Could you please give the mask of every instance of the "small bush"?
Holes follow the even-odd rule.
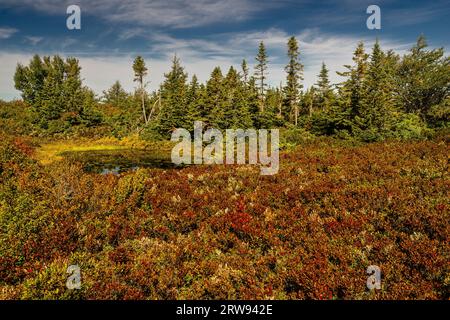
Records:
[[[413,114],[409,114],[403,113],[392,129],[389,134],[391,137],[404,140],[413,139],[418,139],[426,137],[431,130],[427,128],[426,124],[422,121],[419,115]]]
[[[290,148],[312,140],[315,137],[311,133],[306,130],[302,128],[297,128],[293,127],[293,128],[286,129],[282,129],[280,132],[280,147],[283,148]]]

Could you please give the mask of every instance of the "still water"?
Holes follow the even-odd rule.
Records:
[[[86,172],[93,172],[103,174],[118,174],[123,172],[136,170],[139,168],[151,168],[174,169],[178,169],[184,167],[173,164],[170,157],[170,152],[160,152],[152,150],[124,149],[118,150],[106,150],[84,151],[76,151],[64,152],[61,155],[68,159],[77,161],[82,163]]]

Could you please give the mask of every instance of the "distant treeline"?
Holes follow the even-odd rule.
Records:
[[[33,125],[50,133],[67,131],[75,126],[94,127],[108,126],[114,135],[122,137],[138,131],[143,137],[156,138],[167,138],[175,128],[192,129],[194,120],[201,120],[209,126],[219,128],[262,128],[285,127],[308,131],[315,135],[333,135],[344,138],[355,138],[365,141],[374,141],[389,138],[410,138],[419,137],[436,128],[449,127],[450,101],[450,59],[444,55],[444,49],[428,49],[424,36],[419,36],[417,44],[401,57],[391,50],[383,51],[377,40],[370,54],[366,52],[363,43],[359,43],[353,54],[353,64],[344,66],[342,72],[337,72],[345,79],[339,84],[330,84],[327,66],[323,63],[316,84],[306,90],[302,89],[303,65],[301,61],[301,47],[295,37],[289,38],[287,50],[286,80],[284,86],[270,87],[267,83],[268,74],[267,69],[268,59],[264,44],[260,43],[253,73],[249,69],[247,61],[243,60],[239,71],[232,66],[225,74],[219,67],[215,67],[206,83],[200,83],[194,74],[190,80],[176,55],[172,61],[172,66],[158,90],[148,93],[145,88],[146,78],[151,76],[143,58],[137,56],[132,67],[138,87],[133,93],[126,92],[118,80],[99,98],[88,88],[82,85],[79,62],[76,58],[44,57],[34,56],[27,66],[18,64],[14,78],[16,88],[22,92],[23,99],[33,114],[30,118]]]

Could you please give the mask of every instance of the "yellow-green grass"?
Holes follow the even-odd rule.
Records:
[[[37,148],[34,156],[41,164],[46,165],[62,159],[62,154],[65,152],[73,152],[107,150],[143,149],[148,150],[155,150],[159,151],[168,150],[174,145],[169,141],[157,141],[149,142],[141,140],[137,137],[128,137],[120,140],[118,139],[109,137],[96,140],[83,139],[73,140],[64,140],[52,141],[43,143]]]
[[[128,147],[123,145],[113,144],[98,143],[98,141],[56,141],[48,143],[42,145],[36,150],[35,157],[41,164],[45,165],[62,159],[61,154],[65,152],[72,151],[83,151],[106,150],[110,150],[127,149]]]

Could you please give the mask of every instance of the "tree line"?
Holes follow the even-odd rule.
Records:
[[[299,43],[295,37],[289,37],[287,44],[286,80],[284,85],[268,86],[268,69],[269,59],[264,43],[260,42],[253,72],[249,68],[247,60],[243,60],[238,70],[232,66],[224,73],[220,67],[215,67],[206,83],[200,83],[195,75],[189,78],[178,57],[174,56],[170,70],[157,90],[148,93],[146,89],[146,79],[152,74],[141,56],[135,58],[132,69],[137,87],[133,93],[126,92],[118,80],[98,99],[89,88],[82,85],[78,60],[74,58],[63,59],[58,56],[41,58],[36,54],[27,66],[18,64],[14,78],[16,88],[22,92],[23,100],[31,106],[36,114],[36,121],[40,127],[81,125],[92,126],[106,124],[112,127],[114,134],[121,136],[137,131],[145,136],[167,138],[175,128],[192,129],[194,120],[202,120],[208,127],[222,128],[263,128],[282,127],[303,129],[317,135],[333,135],[346,138],[353,137],[366,141],[374,141],[392,137],[414,137],[431,128],[447,127],[449,123],[450,97],[450,59],[444,55],[444,48],[429,49],[424,37],[420,36],[415,45],[403,57],[390,50],[384,51],[377,40],[369,54],[361,41],[355,48],[352,65],[345,65],[339,75],[344,79],[340,83],[330,84],[328,67],[323,63],[316,83],[307,90],[303,89],[303,67]]]

